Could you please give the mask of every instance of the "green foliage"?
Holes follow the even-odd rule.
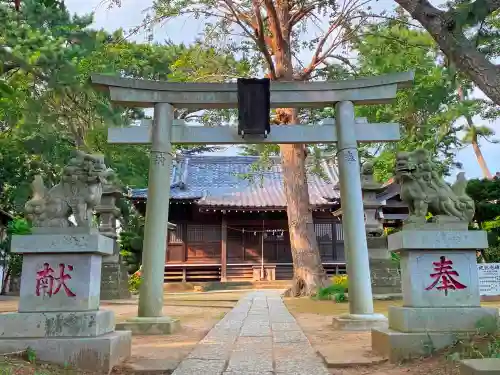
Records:
[[[345,289],[343,285],[333,284],[324,288],[320,288],[317,293],[313,298],[319,300],[332,300],[336,302],[345,302],[346,300],[345,293]]]
[[[489,248],[485,249],[483,253],[484,258],[487,263],[500,263],[500,245],[496,244],[497,245],[492,245],[490,244]],[[497,238],[497,243],[498,241],[498,236]]]
[[[338,303],[347,301],[346,297],[346,293],[348,289],[348,275],[336,275],[332,277],[332,283],[329,287],[320,288],[316,294],[311,298],[319,300],[332,300]]]
[[[400,254],[393,252],[390,253],[391,259],[391,260],[394,264],[396,266],[399,268],[400,268],[401,257]]]
[[[142,258],[142,254],[144,230],[144,219],[137,211],[130,207],[129,208],[128,212],[125,212],[124,219],[124,229],[119,234],[118,242],[120,246],[120,253],[128,266],[129,273],[133,273],[139,270]]]
[[[8,267],[10,276],[17,277],[21,275],[22,269],[22,254],[16,254],[11,252],[11,240],[13,235],[27,235],[31,234],[31,225],[27,220],[23,219],[15,219],[9,223],[7,230],[8,236],[6,241],[8,241],[8,246],[5,250],[8,255]]]
[[[26,350],[26,357],[27,361],[31,363],[35,363],[36,361],[36,351],[30,347],[29,346]]]
[[[455,165],[454,158],[455,151],[461,145],[457,137],[458,130],[454,125],[455,121],[462,116],[463,110],[457,96],[456,86],[448,69],[439,63],[440,52],[431,36],[426,32],[406,26],[407,17],[397,15],[402,22],[389,21],[371,25],[363,29],[353,45],[358,52],[360,75],[377,75],[412,70],[416,73],[413,87],[398,91],[396,102],[390,105],[358,107],[357,116],[367,117],[370,122],[397,122],[401,124],[401,142],[391,143],[370,146],[375,158],[375,172],[377,180],[385,182],[392,176],[396,151],[426,148],[437,159],[442,173],[447,173],[451,167]]]
[[[337,285],[344,289],[344,291],[347,291],[348,289],[349,281],[348,276],[347,274],[343,274],[341,275],[335,275],[330,279],[332,280],[332,284]]]
[[[485,179],[473,179],[468,181],[466,191],[469,196],[474,200],[476,208],[474,219],[480,229],[487,231],[488,237],[489,248],[484,250],[482,254],[486,262],[500,262],[500,201],[498,200],[500,196],[500,179],[495,178],[491,180]]]
[[[111,145],[107,143],[107,129],[111,126],[122,126],[145,117],[144,111],[112,105],[107,97],[90,86],[89,79],[91,73],[117,74],[126,77],[175,81],[192,80],[215,81],[223,79],[224,74],[235,76],[244,75],[249,68],[246,59],[236,59],[233,54],[225,54],[214,48],[207,47],[199,43],[189,46],[171,44],[142,44],[128,41],[121,29],[111,33],[91,28],[92,16],[72,16],[62,2],[26,0],[18,13],[8,2],[0,1],[0,17],[3,26],[0,30],[0,137],[0,207],[19,214],[30,194],[30,185],[35,174],[41,174],[48,188],[58,183],[59,173],[75,147],[104,154],[107,165],[114,169],[123,185],[133,187],[143,187],[147,185],[149,161],[149,147],[136,145]],[[206,146],[184,146],[175,149],[187,152],[201,152],[214,149]],[[183,111],[175,115],[188,119],[196,118],[196,113]]]
[[[500,216],[500,202],[498,202],[500,195],[500,179],[495,178],[491,180],[485,179],[480,180],[478,179],[472,179],[468,181],[466,191],[469,196],[474,200],[476,206],[475,221],[481,223],[494,220],[496,217]]]
[[[138,293],[140,289],[141,281],[142,283],[141,271],[137,270],[139,271],[134,272],[129,278],[128,284],[129,288],[129,292],[130,291],[133,293]]]
[[[10,277],[17,277],[21,275],[22,267],[22,254],[11,253],[11,240],[13,235],[27,235],[31,234],[31,227],[30,223],[26,220],[21,218],[17,218],[8,223],[7,230],[7,236],[5,240],[0,243],[0,250],[5,254],[4,256],[7,261],[7,271],[4,276],[4,281],[5,281]],[[3,288],[5,288],[5,282],[3,284]]]

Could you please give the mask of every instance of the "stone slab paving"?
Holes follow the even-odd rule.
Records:
[[[318,357],[300,327],[285,306],[278,292],[274,291],[255,291],[244,296],[230,312],[201,340],[190,354],[181,362],[172,375],[191,375],[196,374],[213,375],[329,375],[328,371],[320,357]]]

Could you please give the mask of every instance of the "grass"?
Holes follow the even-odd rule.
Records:
[[[44,363],[32,363],[24,359],[20,356],[14,356],[10,357],[0,356],[0,375],[78,375],[86,374],[85,372],[64,368]]]
[[[322,315],[340,315],[349,312],[349,303],[335,303],[330,300],[323,301],[321,300],[314,300],[308,297],[303,297],[301,298],[285,298],[284,301],[288,309],[293,313],[306,313]],[[376,300],[374,303],[374,307],[375,313],[383,314],[387,316],[389,306],[402,306],[402,300]],[[496,301],[494,302],[483,302],[481,306],[500,308],[500,302]]]

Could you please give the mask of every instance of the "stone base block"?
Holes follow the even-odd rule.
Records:
[[[136,318],[131,318],[124,322],[118,323],[116,325],[116,330],[124,330],[131,331],[133,335],[164,335],[171,334],[180,329],[180,320],[168,317],[134,317]]]
[[[337,330],[352,331],[369,331],[375,328],[386,328],[388,324],[387,318],[381,314],[369,314],[365,315],[357,314],[346,314],[333,318],[333,328]]]
[[[500,358],[486,358],[482,359],[475,359],[465,360],[461,362],[460,367],[460,375],[500,375]]]
[[[401,293],[401,275],[398,266],[390,259],[370,259],[370,268],[372,288],[373,294],[386,294]],[[382,250],[388,254],[387,248]]]
[[[434,228],[438,230],[410,230],[406,229],[388,236],[388,251],[427,250],[437,250],[441,251],[446,250],[471,250],[488,248],[487,232],[478,230],[440,230],[440,228],[431,224],[428,228]]]
[[[115,263],[102,263],[100,300],[108,300],[129,299],[131,298],[131,294],[128,288],[128,277],[127,266],[119,262]]]
[[[52,254],[57,253],[61,254],[74,253],[80,254],[89,253],[105,255],[109,255],[113,254],[114,240],[101,234],[94,228],[88,228],[68,227],[66,228],[36,228],[35,233],[28,235],[16,235],[12,236],[12,248],[15,253],[43,254],[48,253]]]
[[[20,298],[18,308],[19,312],[41,312],[50,311],[54,312],[81,311],[95,311],[99,309],[100,293],[101,263],[102,256],[88,253],[63,253],[59,254],[23,254]],[[20,237],[33,237],[29,235]],[[33,238],[35,244],[37,240]]]
[[[456,342],[457,336],[451,333],[405,333],[387,329],[374,329],[371,334],[372,350],[375,353],[388,359],[392,363],[397,363],[402,360],[418,358],[432,354],[436,350],[442,349],[452,345]]]
[[[391,306],[389,309],[389,328],[397,331],[406,332],[473,332],[479,331],[491,333],[497,330],[499,318],[499,311],[495,308],[471,307],[463,307],[425,308],[397,307]]]
[[[25,350],[29,347],[35,352],[38,360],[60,365],[64,366],[68,366],[92,372],[110,373],[112,368],[130,356],[131,350],[131,333],[126,331],[109,333],[98,337],[62,338],[42,338],[38,339],[30,338],[6,339],[0,339],[0,353],[8,353]]]
[[[4,313],[0,315],[0,337],[4,338],[41,337],[39,338],[54,337],[86,337],[97,336],[112,332],[114,329],[114,314],[112,311],[100,310],[99,311],[71,312]]]

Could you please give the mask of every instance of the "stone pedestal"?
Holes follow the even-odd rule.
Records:
[[[337,317],[334,317],[332,322],[334,330],[357,331],[369,331],[376,328],[382,328],[382,329],[387,327],[387,318],[382,314],[368,314],[364,315],[352,314],[344,314]]]
[[[117,262],[103,262],[102,267],[101,290],[101,300],[108,300],[129,299],[132,297],[128,287],[128,270],[126,265],[119,261]]]
[[[488,247],[486,233],[482,231],[454,230],[420,230],[416,229],[402,231],[388,237],[389,250],[399,252],[401,257],[401,269],[403,300],[403,307],[389,307],[389,329],[373,329],[372,334],[372,350],[394,362],[429,354],[454,343],[458,335],[477,332],[478,328],[484,331],[496,331],[498,323],[498,309],[480,307],[479,285],[476,262],[476,249]]]
[[[401,275],[398,266],[391,258],[387,243],[387,236],[381,237],[368,237],[367,239],[370,261],[370,270],[373,294],[401,294]]]
[[[20,297],[18,312],[0,314],[0,353],[4,353],[23,350],[30,348],[35,351],[39,360],[77,368],[88,371],[109,373],[112,368],[130,355],[131,345],[131,333],[126,331],[114,332],[114,315],[112,311],[99,310],[101,270],[102,255],[113,254],[113,240],[100,234],[96,231],[75,228],[53,229],[58,233],[48,233],[45,229],[31,235],[21,236],[13,236],[12,247],[16,253],[23,253],[23,262]]]
[[[460,366],[460,375],[500,375],[500,358],[484,358],[480,359],[473,359],[465,360],[461,361]]]

